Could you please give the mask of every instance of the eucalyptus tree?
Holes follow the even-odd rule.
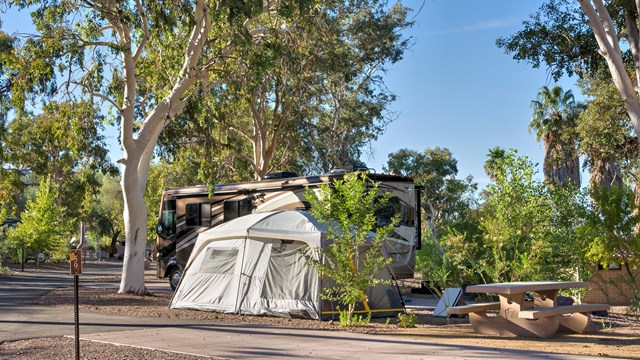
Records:
[[[325,1],[290,24],[294,32],[272,32],[269,38],[244,47],[237,47],[231,55],[236,59],[224,69],[225,81],[213,87],[207,101],[192,104],[167,130],[161,139],[164,151],[174,156],[183,151],[201,153],[200,169],[205,181],[211,180],[211,169],[222,166],[243,174],[246,167],[250,168],[253,178],[260,179],[269,171],[286,168],[307,172],[311,169],[325,171],[332,167],[357,161],[367,143],[377,138],[393,116],[387,109],[394,98],[384,86],[381,76],[388,65],[400,60],[410,41],[402,37],[402,30],[412,25],[406,18],[409,9],[398,3],[389,7],[387,1]],[[265,17],[255,20],[273,25],[284,19]],[[185,128],[190,129],[185,137]]]
[[[17,213],[17,199],[20,194],[20,190],[22,183],[20,179],[21,175],[19,171],[6,163],[7,157],[5,153],[4,144],[6,136],[6,132],[7,114],[10,108],[8,100],[9,100],[11,90],[10,71],[6,65],[7,61],[13,58],[12,54],[14,39],[9,35],[4,32],[0,31],[0,220],[8,216]]]
[[[565,186],[570,182],[579,187],[580,183],[580,167],[575,133],[576,107],[575,100],[571,90],[564,91],[561,87],[556,85],[550,90],[546,85],[541,88],[535,100],[531,101],[531,106],[533,110],[532,120],[529,126],[529,131],[535,131],[538,142],[542,140],[545,147],[545,153],[543,167],[544,179],[554,184]]]
[[[530,15],[530,18],[522,22],[522,29],[508,36],[502,37],[496,40],[496,45],[519,62],[524,62],[535,68],[545,67],[554,80],[558,81],[564,74],[568,76],[590,74],[605,66],[604,60],[598,53],[598,47],[588,23],[586,17],[575,0],[544,0],[536,12]]]
[[[605,60],[612,79],[620,95],[636,135],[640,138],[640,101],[638,92],[640,88],[640,35],[639,22],[640,2],[622,1],[608,3],[614,15],[613,19],[603,0],[577,0],[587,18],[598,46],[598,52]],[[624,48],[628,47],[631,57],[632,73],[636,76],[632,79],[627,69],[626,54],[620,44],[623,39],[626,43]]]
[[[405,50],[410,46],[410,39],[402,37],[401,31],[413,24],[406,19],[408,9],[398,3],[387,11],[384,5],[378,5],[370,9],[363,7],[343,6],[338,14],[354,14],[350,16],[335,16],[333,20],[335,24],[330,30],[328,39],[335,39],[325,51],[323,62],[326,67],[324,79],[319,85],[319,106],[303,128],[302,137],[310,139],[306,163],[325,171],[334,166],[354,164],[367,149],[366,146],[378,138],[397,115],[389,110],[389,105],[395,100],[395,96],[385,87],[382,76],[387,70],[387,66],[401,60]],[[349,48],[341,44],[353,44]]]
[[[123,156],[119,161],[122,170],[121,185],[123,190],[126,248],[120,292],[146,294],[144,282],[144,250],[147,240],[147,214],[143,195],[148,180],[150,161],[159,136],[166,124],[183,111],[191,100],[206,95],[209,89],[223,81],[222,72],[234,49],[267,37],[269,32],[268,23],[254,20],[261,16],[289,16],[311,9],[306,1],[177,1],[107,0],[91,1],[69,0],[60,1],[4,0],[3,4],[31,11],[36,31],[18,46],[19,60],[11,64],[23,81],[13,83],[12,102],[20,108],[41,94],[67,96],[73,99],[91,99],[101,106],[108,107],[119,125]],[[273,31],[290,31],[285,26]]]
[[[96,116],[97,110],[91,103],[59,103],[51,102],[44,106],[39,114],[35,115],[28,112],[22,112],[8,123],[5,139],[5,153],[8,162],[21,174],[28,174],[29,178],[48,179],[55,188],[57,196],[56,202],[58,206],[65,205],[74,219],[80,217],[84,201],[97,192],[99,187],[98,173],[115,173],[116,169],[109,161],[103,136],[98,133],[102,125],[100,116]]]
[[[523,22],[523,29],[508,37],[497,39],[497,45],[503,48],[517,60],[526,62],[535,67],[545,64],[556,81],[564,74],[584,76],[597,74],[599,70],[606,69],[621,98],[636,136],[640,135],[640,102],[637,91],[640,77],[640,35],[638,17],[638,3],[627,0],[617,1],[589,0],[548,0],[543,3],[538,12],[534,13],[529,20]],[[625,46],[620,46],[620,42],[625,42]]]

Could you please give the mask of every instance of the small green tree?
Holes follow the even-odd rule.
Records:
[[[67,249],[66,243],[70,236],[70,226],[67,224],[73,224],[74,222],[65,218],[65,209],[56,203],[58,195],[50,181],[41,181],[40,186],[36,194],[36,199],[27,201],[26,210],[21,214],[22,222],[18,224],[16,229],[8,232],[7,244],[13,254],[20,253],[21,258],[25,256],[21,251],[23,243],[26,251],[33,251],[37,254],[41,252],[45,252],[54,258],[65,258]]]
[[[385,282],[377,276],[391,262],[391,258],[386,258],[381,251],[385,238],[399,219],[397,215],[390,223],[378,226],[375,212],[388,204],[389,194],[381,195],[377,194],[378,184],[370,181],[365,173],[353,173],[345,175],[344,179],[335,181],[331,186],[323,184],[316,192],[308,188],[305,195],[311,206],[311,212],[321,224],[327,225],[327,240],[331,243],[324,249],[319,249],[319,258],[308,257],[308,261],[324,275],[332,279],[336,285],[323,290],[323,297],[329,300],[338,301],[347,306],[347,316],[343,324],[349,326],[357,322],[353,315],[357,303],[366,300],[364,293],[369,288]],[[377,231],[375,235],[370,234],[373,230]]]
[[[485,190],[486,201],[483,206],[483,214],[481,224],[483,231],[483,244],[489,256],[478,260],[486,273],[487,278],[497,282],[508,281],[533,280],[539,277],[541,261],[546,255],[547,245],[545,237],[548,233],[549,221],[552,217],[551,202],[544,184],[534,179],[535,169],[528,157],[520,157],[515,150],[511,150],[502,158],[497,160],[491,171],[494,175],[494,179]]]

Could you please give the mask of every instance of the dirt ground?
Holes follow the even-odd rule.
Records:
[[[397,319],[373,319],[369,326],[345,329],[334,322],[214,313],[193,310],[169,309],[170,294],[165,292],[144,296],[117,294],[114,289],[94,288],[85,287],[81,289],[80,297],[81,311],[87,311],[151,317],[208,320],[215,322],[252,323],[278,326],[308,328],[390,335],[421,340],[427,342],[472,345],[494,348],[505,348],[571,354],[640,359],[640,318],[626,314],[626,307],[613,307],[606,318],[595,316],[590,331],[585,334],[562,334],[550,339],[533,339],[513,338],[479,335],[473,332],[467,318],[441,318],[432,316],[431,311],[422,311],[414,312],[420,321],[415,328],[404,329],[396,328]],[[57,346],[69,348],[71,339],[61,338],[47,338],[26,340],[0,344],[0,358],[6,358],[25,360],[40,359],[33,350],[41,346],[51,350]],[[107,351],[103,344],[96,359],[109,353],[111,359],[181,359],[190,360],[198,357],[184,355],[168,355],[162,352],[149,352],[149,350],[117,347]],[[34,300],[36,304],[66,308],[73,307],[73,288],[62,288]],[[92,281],[106,281],[104,277],[83,278],[83,282]],[[167,281],[148,276],[147,282]],[[81,345],[88,352],[96,344]],[[110,281],[119,280],[108,276]]]

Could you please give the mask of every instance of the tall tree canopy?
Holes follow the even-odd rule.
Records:
[[[236,60],[225,67],[225,81],[212,88],[210,96],[189,108],[168,127],[160,141],[168,155],[180,157],[184,152],[199,153],[202,181],[218,180],[221,174],[226,175],[249,169],[253,178],[261,179],[267,172],[283,169],[295,170],[305,173],[318,172],[357,161],[365,145],[376,138],[392,118],[387,107],[394,98],[384,86],[380,75],[386,70],[387,64],[400,60],[409,42],[401,37],[401,31],[412,24],[405,19],[408,9],[399,3],[389,8],[386,1],[324,1],[312,11],[297,18],[291,32],[278,32],[263,40],[241,48],[235,48],[232,55]],[[275,16],[258,20],[271,23],[284,20]]]
[[[21,174],[30,179],[48,179],[56,189],[58,206],[63,205],[67,207],[72,218],[80,218],[83,203],[96,193],[100,185],[97,177],[99,173],[115,173],[116,169],[109,160],[103,136],[98,133],[103,124],[93,104],[87,102],[79,103],[63,103],[49,102],[38,115],[28,112],[22,112],[8,123],[4,141],[5,169]],[[20,182],[19,188],[24,188],[28,183]]]
[[[636,135],[640,138],[640,100],[637,95],[640,84],[640,25],[639,21],[640,2],[622,1],[613,1],[608,4],[610,12],[602,0],[577,0],[587,18],[598,46],[598,52],[605,60],[612,79],[621,97]],[[624,40],[628,43],[628,50],[623,52],[620,42]],[[628,64],[632,68],[635,76],[633,80],[627,71]],[[625,61],[628,56],[629,54],[631,61]]]
[[[590,187],[598,186],[607,187],[623,185],[623,169],[628,173],[633,171],[638,161],[638,147],[637,138],[632,135],[633,131],[626,111],[617,90],[612,82],[599,76],[590,76],[581,80],[579,84],[583,92],[587,97],[584,110],[579,116],[576,129],[578,134],[581,152],[587,155],[590,174]]]
[[[579,8],[579,4],[574,0],[547,0],[540,7],[538,11],[531,15],[530,19],[523,22],[523,29],[509,36],[500,38],[496,41],[497,46],[504,49],[506,53],[511,54],[515,60],[525,62],[537,69],[544,64],[556,82],[564,75],[572,76],[576,75],[581,76],[585,73],[591,73],[605,65],[597,50],[597,44],[584,14]]]
[[[9,70],[6,65],[8,59],[12,59],[14,38],[4,32],[0,31],[0,220],[8,216],[17,212],[17,199],[20,195],[22,182],[20,178],[21,174],[13,169],[9,169],[4,165],[7,158],[4,144],[6,136],[6,132],[7,114],[10,108],[9,101],[11,88],[12,88],[9,74]]]

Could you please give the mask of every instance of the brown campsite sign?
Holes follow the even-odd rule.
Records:
[[[70,271],[71,275],[78,275],[82,274],[81,249],[70,250]]]

